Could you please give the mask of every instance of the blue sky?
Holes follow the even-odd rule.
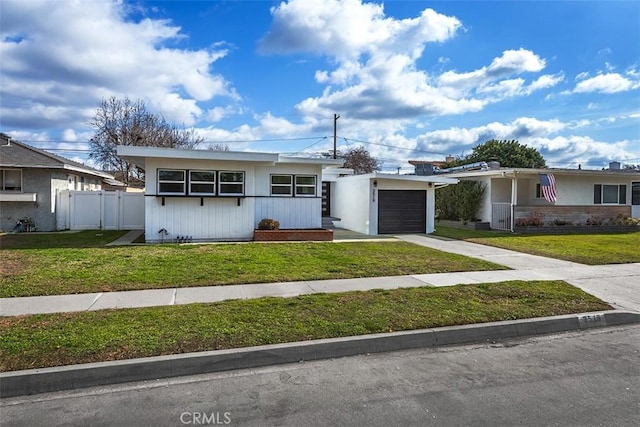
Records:
[[[338,114],[338,149],[363,145],[382,162],[383,171],[412,171],[407,159],[441,159],[448,155],[461,156],[488,139],[515,139],[539,149],[551,167],[602,168],[614,159],[626,164],[640,164],[640,1],[388,1],[384,3],[353,0],[220,1],[3,0],[0,6],[2,41],[0,49],[0,130],[28,143],[84,162],[92,131],[87,125],[101,99],[110,96],[144,100],[152,111],[195,130],[210,143],[226,143],[232,150],[314,154],[332,148],[333,114]]]

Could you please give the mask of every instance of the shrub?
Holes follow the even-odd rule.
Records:
[[[264,218],[258,223],[258,227],[256,227],[260,230],[278,230],[280,225],[278,221],[273,219],[268,218]]]
[[[485,184],[474,181],[462,181],[455,185],[452,185],[436,190],[436,211],[439,219],[458,221],[459,220],[464,222],[476,220],[478,211],[480,209],[485,191]]]
[[[604,223],[603,222],[601,219],[593,217],[589,218],[588,218],[585,223],[588,226],[600,226]]]
[[[640,218],[634,218],[622,215],[623,214],[618,214],[617,217],[608,219],[608,223],[611,225],[639,225],[640,223]]]
[[[544,224],[543,218],[544,218],[543,214],[542,214],[538,212],[533,212],[529,217],[525,218],[521,218],[517,219],[516,224],[518,226],[543,226]]]

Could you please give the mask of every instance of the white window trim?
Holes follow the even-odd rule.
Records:
[[[593,184],[596,185],[600,185],[600,203],[594,205],[601,206],[625,206],[628,204],[626,201],[627,198],[625,193],[625,202],[624,204],[620,203],[620,187],[623,186],[628,187],[627,183],[620,183],[606,184]],[[604,188],[607,186],[613,186],[617,188],[616,194],[617,196],[617,202],[604,202]],[[625,192],[628,190],[625,187]]]
[[[317,175],[294,175],[294,186],[295,188],[294,193],[295,197],[316,197],[317,191]],[[298,187],[307,188],[313,188],[313,194],[298,194],[297,191]],[[297,181],[298,178],[313,178],[314,182],[313,184],[298,184]]]
[[[293,197],[294,181],[294,176],[290,174],[270,174],[270,195],[273,197]],[[285,176],[290,178],[290,184],[274,184],[272,180],[274,176]],[[273,194],[273,187],[289,187],[289,194]]]
[[[245,195],[245,187],[246,175],[245,171],[231,171],[227,170],[223,171],[218,171],[218,196],[230,196],[237,197]],[[221,178],[221,174],[229,173],[233,174],[240,173],[242,174],[242,182],[223,182]],[[226,184],[231,185],[242,185],[242,193],[228,193],[222,191],[222,186]]]
[[[204,196],[215,196],[217,187],[217,176],[216,171],[212,170],[203,170],[200,169],[196,170],[187,170],[188,174],[189,184],[188,188],[189,190],[189,195]],[[205,172],[213,174],[213,181],[196,181],[191,179],[191,172]],[[200,184],[213,185],[213,192],[203,192],[193,191],[191,185],[194,184]]]
[[[187,183],[187,171],[182,169],[159,168],[157,171],[157,195],[186,195]],[[182,181],[176,181],[160,180],[160,172],[162,171],[182,172],[184,177]],[[183,192],[162,192],[160,189],[162,183],[183,183]]]

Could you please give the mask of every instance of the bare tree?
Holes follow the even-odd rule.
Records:
[[[209,150],[216,151],[222,151],[226,152],[231,150],[230,149],[229,145],[220,143],[216,143],[214,144],[210,144],[208,147]]]
[[[132,101],[128,98],[120,99],[112,97],[100,102],[95,115],[88,123],[94,130],[94,135],[90,140],[90,151],[89,158],[95,161],[104,169],[114,172],[120,180],[128,184],[132,180],[142,179],[144,171],[122,159],[117,155],[116,146],[121,145],[146,146],[172,148],[193,148],[203,142],[203,138],[199,137],[193,129],[188,130],[167,122],[163,117],[149,112],[143,100]]]
[[[374,172],[380,170],[380,163],[370,155],[370,154],[363,146],[347,150],[344,154],[338,155],[345,160],[343,167],[353,169],[355,174],[365,174]]]

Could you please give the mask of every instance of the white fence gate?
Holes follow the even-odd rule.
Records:
[[[512,207],[511,203],[492,203],[491,228],[493,229],[509,231],[511,230],[511,225]]]
[[[95,229],[118,230],[144,229],[145,211],[144,193],[129,193],[117,191],[79,191],[65,190],[58,193],[56,197],[56,221],[58,230],[80,230]]]

